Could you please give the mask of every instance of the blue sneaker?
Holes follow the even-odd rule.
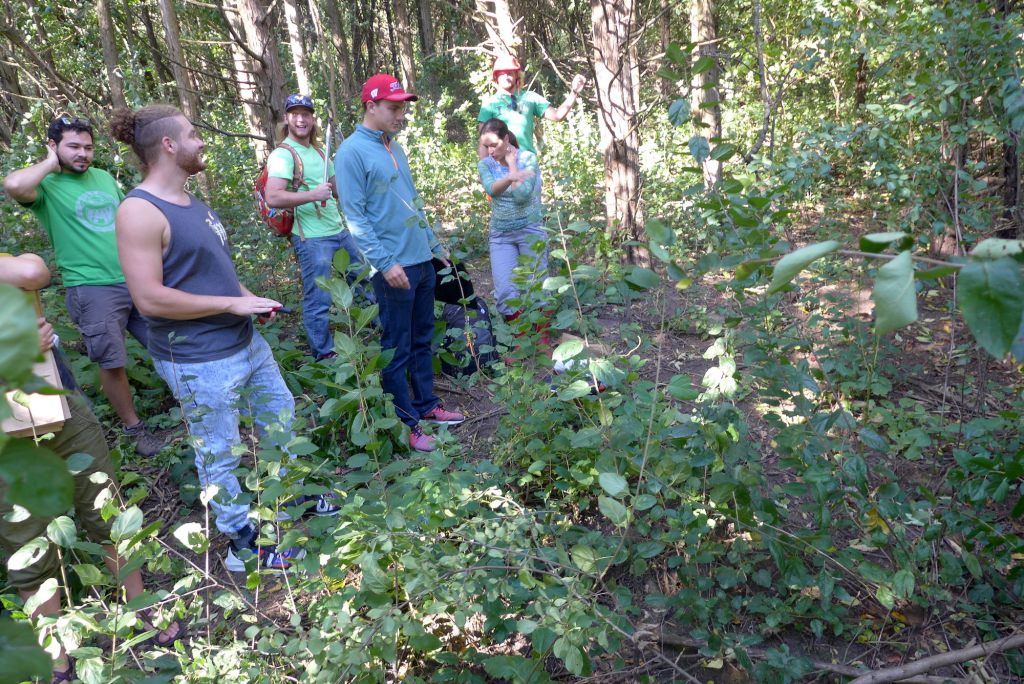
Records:
[[[293,563],[305,557],[306,553],[303,549],[293,548],[280,551],[274,544],[260,545],[256,544],[257,532],[253,525],[248,525],[246,529],[241,530],[238,538],[231,540],[225,562],[225,567],[232,572],[246,572],[246,559],[240,558],[239,555],[245,556],[245,550],[258,559],[258,569],[267,570],[271,572],[284,572],[290,569]]]
[[[314,515],[323,517],[336,515],[340,512],[341,508],[333,503],[337,499],[334,494],[329,493],[320,495],[307,495],[299,497],[296,501],[285,506],[277,515],[277,521],[285,521]]]

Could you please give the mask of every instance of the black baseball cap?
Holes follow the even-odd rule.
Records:
[[[315,111],[312,98],[304,94],[297,93],[287,96],[285,103],[285,113],[296,107],[303,107],[308,109],[311,111]]]

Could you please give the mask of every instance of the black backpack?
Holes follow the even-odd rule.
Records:
[[[493,330],[489,310],[485,302],[478,297],[472,297],[471,301],[464,306],[460,304],[445,303],[441,317],[445,325],[439,353],[442,372],[451,377],[462,378],[484,369],[498,360],[497,343]]]

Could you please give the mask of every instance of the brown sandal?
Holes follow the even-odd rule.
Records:
[[[137,613],[147,628],[157,630],[156,634],[145,642],[146,644],[165,648],[172,646],[177,640],[185,640],[187,636],[187,630],[179,621],[175,619],[165,628],[161,629],[156,626],[153,620],[153,608],[139,609]],[[165,632],[172,630],[175,626],[177,629],[173,636],[166,636]]]

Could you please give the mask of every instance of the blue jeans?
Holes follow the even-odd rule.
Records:
[[[363,263],[362,255],[349,231],[344,230],[336,235],[302,239],[296,235],[292,240],[299,265],[303,288],[303,321],[312,355],[316,358],[321,358],[333,350],[328,314],[332,301],[329,293],[316,284],[317,277],[331,277],[333,273],[333,262],[336,252],[343,248],[348,252],[351,264]],[[357,285],[354,292],[372,304],[374,300],[372,293]],[[350,285],[355,281],[356,275],[350,272],[345,275]]]
[[[494,295],[499,313],[505,316],[513,315],[518,309],[507,302],[520,298],[520,293],[513,280],[514,270],[521,265],[519,261],[520,256],[528,256],[531,262],[528,266],[532,281],[535,276],[546,274],[548,267],[548,257],[546,247],[539,253],[532,249],[536,242],[546,240],[546,232],[540,226],[505,232],[491,231],[489,239],[492,276],[494,287]]]
[[[211,503],[216,519],[216,526],[222,533],[234,538],[242,527],[248,524],[249,504],[240,499],[241,487],[235,472],[240,463],[240,455],[233,449],[241,443],[239,432],[240,412],[252,415],[261,436],[270,424],[278,424],[289,434],[294,417],[294,399],[284,382],[277,364],[266,341],[256,332],[252,340],[246,348],[226,358],[210,362],[184,363],[153,359],[157,373],[163,378],[180,404],[195,447],[195,462],[202,488],[217,485],[220,491]]]
[[[401,289],[390,287],[379,272],[371,278],[377,300],[382,328],[381,344],[383,349],[394,349],[394,356],[381,373],[382,390],[392,395],[397,417],[408,425],[413,426],[427,413],[440,403],[433,391],[432,353],[431,344],[435,325],[434,302],[435,272],[431,261],[404,267],[411,289]],[[408,392],[411,384],[412,398]]]

